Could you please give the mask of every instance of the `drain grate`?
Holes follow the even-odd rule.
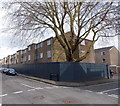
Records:
[[[78,102],[74,100],[63,100],[63,103],[66,104],[78,104]]]
[[[34,99],[44,99],[45,98],[42,94],[41,96],[36,96],[32,98]]]

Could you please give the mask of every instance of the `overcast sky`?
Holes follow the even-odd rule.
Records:
[[[8,56],[8,55],[12,55],[14,53],[18,50],[24,48],[22,47],[17,45],[16,47],[16,44],[12,43],[11,44],[13,37],[14,36],[10,36],[12,35],[6,32],[3,32],[3,30],[5,27],[6,21],[5,23],[6,18],[5,20],[6,11],[3,11],[1,3],[0,4],[0,59],[1,59]],[[95,48],[99,48],[109,46],[116,46],[114,47],[118,48],[118,39],[119,38],[115,37],[113,38],[112,39],[112,40],[107,39],[103,41],[101,39],[98,41],[96,43],[94,47]],[[54,35],[52,33],[49,35]]]

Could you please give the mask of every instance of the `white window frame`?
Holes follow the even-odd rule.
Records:
[[[31,49],[30,45],[28,48],[28,51],[32,50]]]
[[[38,58],[43,58],[43,53],[40,53],[40,57]]]
[[[28,55],[28,61],[32,60],[31,59],[31,55]]]
[[[104,57],[102,60],[103,64],[105,61],[106,63],[106,59]],[[105,60],[104,62],[103,60],[104,58]]]
[[[23,62],[23,58],[21,58],[21,62]]]
[[[84,39],[81,43],[81,45],[85,45],[85,41]]]
[[[40,44],[36,44],[35,47],[35,49],[38,49],[42,46]]]
[[[51,45],[51,39],[49,40],[47,40],[47,44],[48,46]]]
[[[103,51],[102,50],[101,55],[105,55],[106,53],[107,52]]]
[[[43,47],[43,43],[41,41],[40,46],[41,49]]]
[[[40,58],[40,54],[38,53],[36,54],[35,55],[35,59],[38,60]]]
[[[18,62],[18,57],[17,59],[17,64]]]
[[[47,52],[47,58],[51,58],[52,57],[51,53],[52,54],[50,50],[48,51]]]
[[[81,50],[81,53],[85,53],[87,51]]]
[[[25,54],[26,53],[26,49],[24,50],[22,50],[22,54]]]
[[[23,62],[27,61],[26,60],[26,56],[24,57],[23,58]]]

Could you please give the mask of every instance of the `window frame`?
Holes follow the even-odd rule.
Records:
[[[47,46],[50,46],[51,44],[51,39],[47,40]]]
[[[51,58],[52,57],[52,53],[51,50],[48,50],[47,53],[47,58]]]
[[[39,56],[40,59],[44,58],[43,57],[43,53],[40,53]]]
[[[103,51],[102,50],[101,55],[105,55],[106,53],[107,52]]]
[[[102,60],[103,63],[107,61],[106,60],[104,57]]]
[[[32,60],[31,59],[31,55],[28,55],[28,61]]]

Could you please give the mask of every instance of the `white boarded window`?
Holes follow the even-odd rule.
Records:
[[[51,58],[51,51],[47,51],[47,57],[50,58]]]
[[[43,53],[40,53],[40,58],[43,58]]]

